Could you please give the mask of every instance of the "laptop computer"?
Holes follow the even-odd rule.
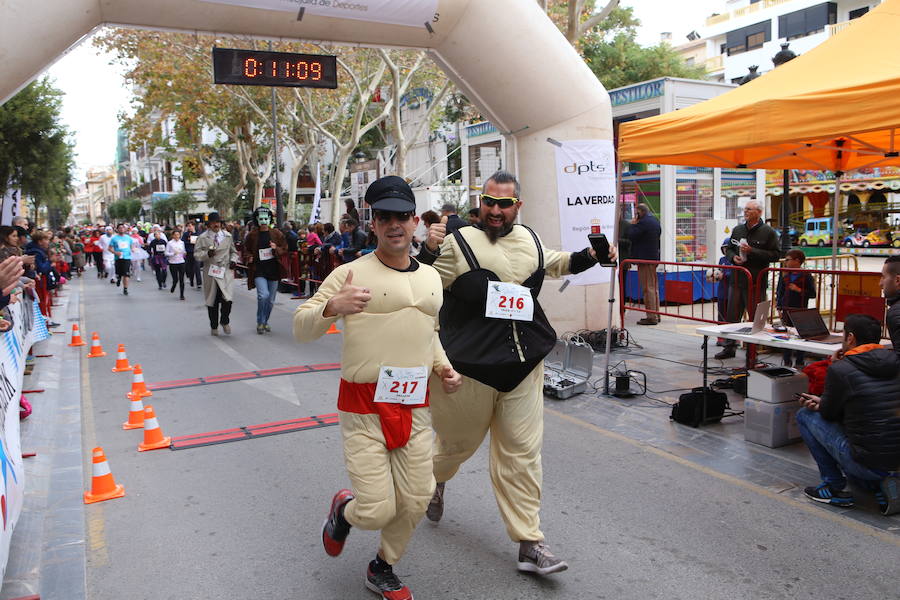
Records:
[[[770,308],[770,301],[766,300],[757,304],[752,327],[743,327],[729,331],[729,333],[744,334],[752,335],[758,333],[764,329],[766,321]]]
[[[785,308],[796,330],[799,337],[805,340],[829,344],[841,343],[843,340],[843,335],[831,334],[828,329],[818,309],[813,308],[809,309],[797,308]]]

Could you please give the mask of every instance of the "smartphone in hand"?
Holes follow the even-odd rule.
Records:
[[[616,266],[616,263],[610,259],[609,252],[610,248],[608,240],[604,234],[600,233],[601,234],[589,234],[588,239],[592,247],[596,254],[596,257],[600,265],[605,266]]]

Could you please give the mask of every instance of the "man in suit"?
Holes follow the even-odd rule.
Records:
[[[627,238],[631,241],[630,258],[642,260],[655,261],[660,261],[660,246],[661,226],[659,221],[651,212],[648,204],[640,203],[635,207],[635,215],[627,232]],[[637,325],[656,325],[659,321],[659,301],[657,267],[655,264],[638,264],[638,277],[642,291],[645,308],[648,312],[645,317],[637,321]]]

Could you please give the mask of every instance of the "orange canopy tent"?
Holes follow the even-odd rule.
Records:
[[[730,92],[682,110],[621,124],[618,160],[634,162],[732,168],[830,170],[844,172],[861,168],[900,164],[898,132],[900,128],[900,53],[892,45],[900,28],[900,0],[885,0],[881,5],[814,49]]]

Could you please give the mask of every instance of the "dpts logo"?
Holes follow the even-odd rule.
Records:
[[[609,156],[605,153],[600,156],[598,161],[590,160],[587,162],[574,162],[565,166],[562,170],[568,174],[572,174],[581,175],[593,173],[607,173],[609,161]]]

